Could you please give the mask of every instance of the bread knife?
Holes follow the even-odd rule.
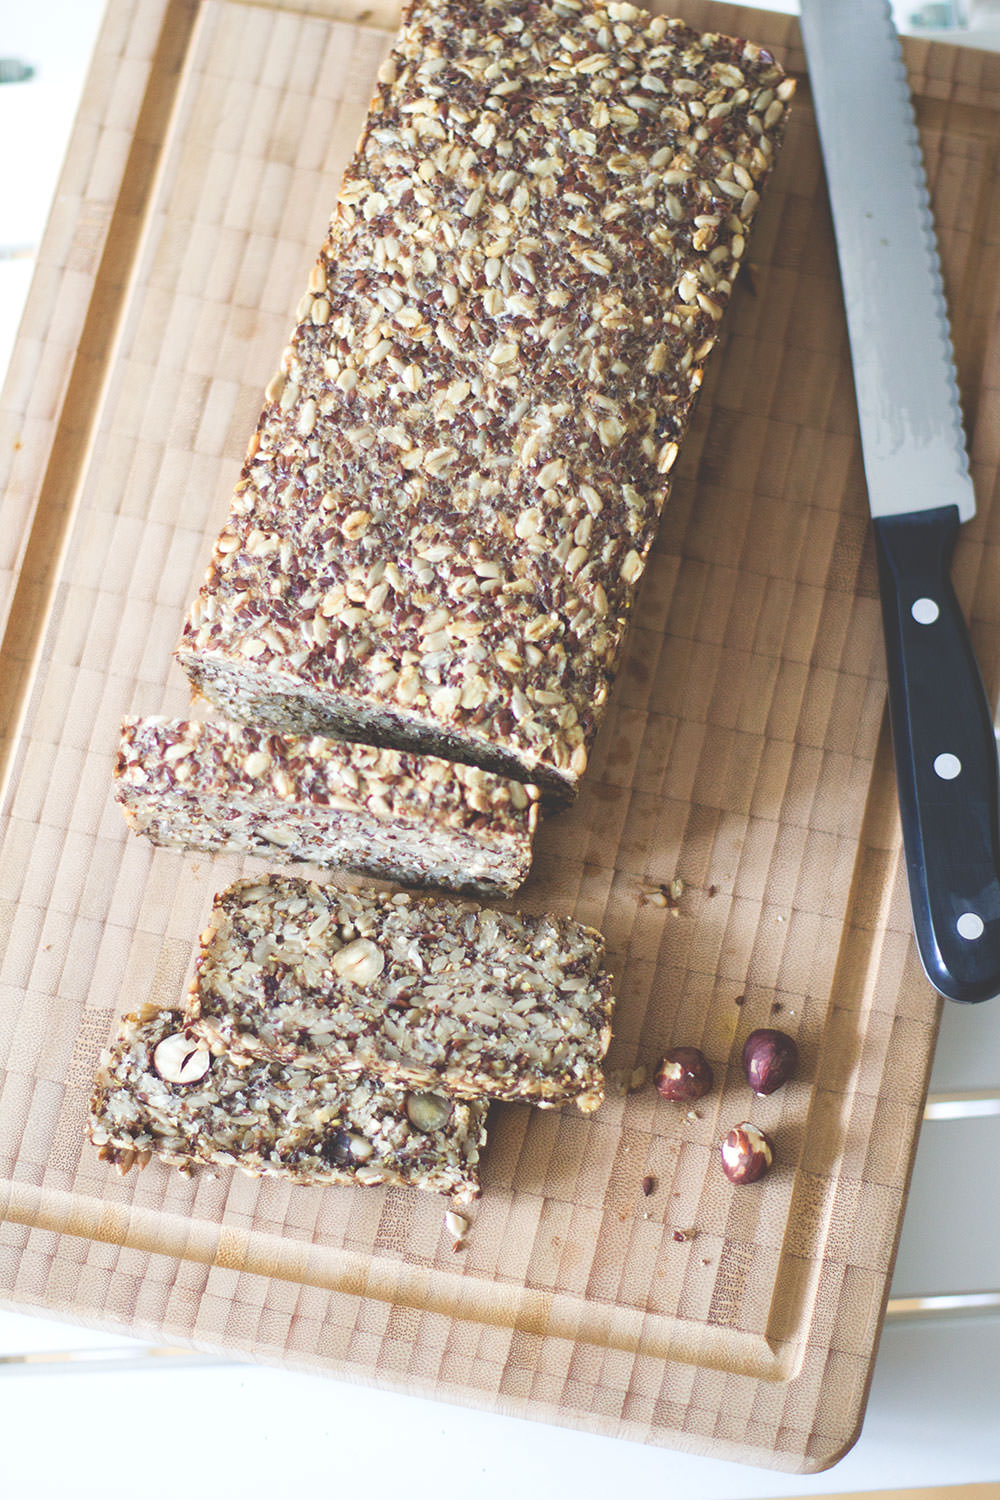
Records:
[[[928,978],[941,995],[956,1001],[978,1002],[1000,994],[1000,822],[997,750],[992,716],[967,629],[950,580],[951,557],[960,525],[975,513],[944,294],[917,130],[901,49],[887,0],[801,0],[801,25],[831,204],[845,301],[866,479],[875,534],[888,672],[889,706],[907,875],[918,951]]]

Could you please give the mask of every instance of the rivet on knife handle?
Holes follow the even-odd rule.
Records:
[[[949,575],[950,557],[960,522],[956,506],[875,519],[890,692],[890,708],[900,808],[914,928],[921,959],[930,980],[943,995],[957,1001],[976,1002],[991,998],[1000,990],[1000,808],[996,746],[990,708]]]

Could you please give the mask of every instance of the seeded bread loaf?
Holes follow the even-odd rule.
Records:
[[[485,1140],[486,1105],[406,1093],[374,1080],[312,1072],[264,1062],[238,1065],[226,1056],[214,1055],[186,1031],[179,1013],[152,1009],[146,1016],[126,1016],[114,1045],[101,1058],[90,1107],[89,1132],[103,1159],[116,1163],[123,1172],[155,1156],[186,1169],[205,1162],[238,1167],[253,1175],[277,1175],[303,1184],[407,1185],[444,1193],[466,1202],[478,1195],[477,1161]]]
[[[430,752],[566,790],[583,774],[677,454],[781,136],[792,83],[769,54],[747,43],[601,0],[414,0],[387,64],[279,372],[269,386],[228,518],[177,652],[193,685],[235,718],[292,732],[334,734]]]
[[[574,1100],[585,1112],[597,1108],[603,1096],[602,1059],[610,1042],[613,1000],[609,975],[602,969],[603,941],[598,933],[570,919],[505,914],[469,903],[374,890],[347,891],[275,874],[258,881],[240,880],[219,895],[202,941],[186,1013],[187,1022],[218,1051],[310,1069],[365,1072],[396,1085],[472,1098],[485,1097],[549,1105]]]
[[[538,809],[537,790],[469,766],[458,766],[440,759],[321,738],[284,735],[235,724],[126,716],[115,769],[115,794],[131,827],[161,846],[254,853],[272,859],[344,866],[388,879],[479,892],[513,892],[527,876]]]

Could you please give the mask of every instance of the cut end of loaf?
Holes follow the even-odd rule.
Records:
[[[318,684],[282,670],[278,662],[261,666],[225,652],[197,651],[186,634],[175,652],[197,695],[238,723],[260,726],[288,735],[318,735],[441,759],[460,765],[475,766],[495,776],[541,789],[550,801],[565,802],[574,798],[587,761],[585,750],[556,749],[557,764],[529,746],[496,738],[488,721],[475,727],[457,715],[432,714],[426,705],[405,707],[371,686],[363,693]]]

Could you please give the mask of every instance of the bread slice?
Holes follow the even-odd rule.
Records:
[[[327,866],[341,866],[399,882],[494,894],[514,892],[529,873],[538,808],[537,789],[480,770],[414,754],[315,737],[291,736],[224,722],[128,716],[124,720],[114,775],[115,794],[132,829],[162,846],[255,854],[275,862],[302,861]]]
[[[610,1042],[613,998],[600,934],[568,918],[508,914],[469,903],[374,890],[345,891],[286,875],[236,882],[217,897],[196,965],[185,1019],[217,1051],[306,1069],[366,1073],[399,1087],[551,1105],[574,1100],[585,1112],[597,1108],[603,1097],[602,1059]]]
[[[90,1137],[104,1158],[126,1172],[137,1162],[143,1168],[152,1155],[188,1171],[201,1164],[234,1166],[253,1175],[270,1175],[309,1185],[405,1185],[440,1192],[466,1203],[479,1194],[477,1164],[485,1139],[486,1104],[414,1095],[369,1078],[312,1072],[261,1061],[238,1065],[229,1056],[213,1054],[187,1032],[180,1014],[151,1008],[147,1014],[126,1016],[113,1046],[103,1055],[96,1077],[89,1117]]]

